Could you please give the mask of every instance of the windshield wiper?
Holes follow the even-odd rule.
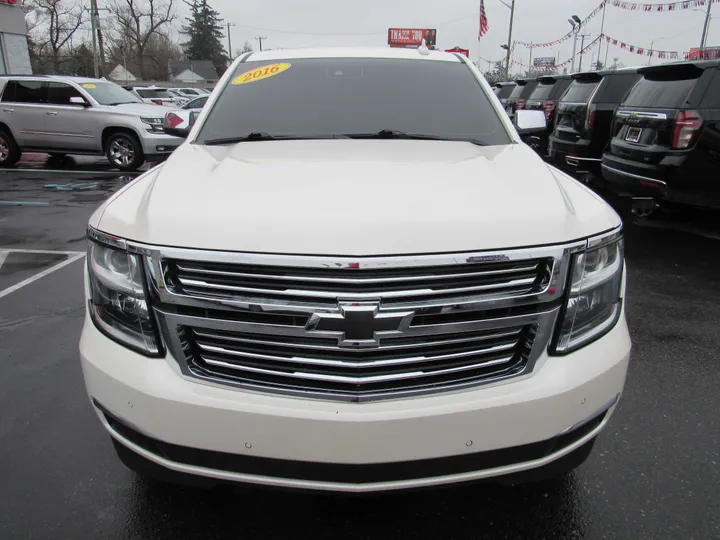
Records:
[[[476,145],[485,146],[482,142],[476,139],[459,137],[459,138],[418,133],[407,133],[397,130],[386,129],[376,132],[361,133],[349,134],[344,134],[351,139],[394,139],[417,140],[450,141],[458,141],[469,142]]]
[[[330,135],[274,135],[264,132],[253,132],[245,136],[231,137],[205,140],[202,144],[207,145],[226,145],[248,142],[280,140],[300,140],[323,139],[348,138],[344,136]]]
[[[139,103],[138,102],[132,101],[126,101],[124,102],[115,102],[106,104],[106,106],[115,106],[125,104]]]

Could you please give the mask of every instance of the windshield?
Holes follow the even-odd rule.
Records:
[[[333,137],[375,133],[386,130],[443,139],[463,139],[488,145],[509,144],[511,140],[500,119],[480,84],[466,65],[460,62],[383,59],[332,58],[328,59],[295,59],[288,62],[241,63],[232,77],[233,83],[226,86],[212,108],[197,137],[201,145],[210,140],[243,137],[255,132],[288,138]]]
[[[169,92],[165,90],[147,89],[136,89],[136,91],[141,97],[146,98],[152,99],[165,98],[172,98],[172,96]]]
[[[574,80],[561,100],[561,102],[580,103],[587,103],[600,82],[598,81],[590,81]]]
[[[81,85],[86,92],[101,105],[114,105],[126,103],[135,103],[140,102],[137,97],[132,94],[118,85],[108,82],[86,83]]]
[[[671,108],[681,107],[696,82],[696,78],[670,80],[655,80],[644,78],[643,77],[631,91],[621,105],[634,107]]]
[[[538,85],[532,93],[529,99],[532,100],[544,100],[548,98],[553,87],[555,83],[551,82],[546,84],[542,83],[538,84]]]

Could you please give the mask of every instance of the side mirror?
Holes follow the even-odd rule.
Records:
[[[526,135],[544,132],[547,128],[545,112],[541,110],[518,110],[515,114],[514,123],[517,130],[520,135]]]
[[[87,102],[83,97],[77,96],[73,96],[71,97],[70,98],[70,104],[73,105],[78,105],[84,107],[90,107],[90,103]]]
[[[163,125],[163,131],[168,135],[183,138],[187,138],[195,122],[195,115],[193,111],[187,110],[176,110],[166,114]]]

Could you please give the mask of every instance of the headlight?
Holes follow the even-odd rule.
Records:
[[[150,125],[150,128],[146,131],[151,132],[163,132],[163,124],[164,118],[139,118],[144,123]]]
[[[88,267],[90,286],[89,310],[93,321],[101,331],[122,344],[148,355],[157,355],[160,351],[159,341],[147,303],[143,281],[142,262],[139,256],[90,241],[88,252]]]
[[[622,306],[621,291],[624,267],[624,257],[623,240],[620,239],[609,244],[574,255],[571,266],[570,288],[563,316],[559,325],[554,350],[558,353],[567,353],[598,339],[612,328],[620,317]]]

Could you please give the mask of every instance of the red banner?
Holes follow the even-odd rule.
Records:
[[[19,0],[0,0],[0,4],[6,4],[13,5],[17,5],[18,1]]]
[[[419,29],[397,28],[390,28],[388,31],[388,43],[391,47],[408,48],[419,47],[424,39],[427,47],[431,49],[435,48],[437,37],[437,31],[434,29]]]
[[[629,2],[621,0],[611,0],[610,5],[623,9],[632,11],[655,12],[664,12],[682,10],[706,6],[710,3],[720,3],[720,0],[687,0],[664,3],[641,3]]]

